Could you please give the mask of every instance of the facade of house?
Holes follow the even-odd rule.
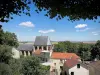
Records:
[[[88,66],[84,64],[79,61],[71,59],[66,61],[65,62],[63,68],[63,69],[66,73],[66,75],[89,75],[89,70]]]
[[[65,53],[57,52],[53,52],[50,59],[52,62],[52,64],[51,65],[55,67],[56,70],[57,68],[58,75],[60,75],[61,70],[63,66],[64,62],[70,59],[74,59],[79,60],[81,58],[79,57],[74,53]],[[51,69],[52,70],[55,68]]]
[[[20,58],[20,53],[16,48],[12,48],[13,58],[17,59]]]
[[[16,49],[19,50],[20,54],[20,56],[32,56],[33,48],[33,44],[20,44],[18,48]]]

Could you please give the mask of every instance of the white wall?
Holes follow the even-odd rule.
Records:
[[[60,75],[61,69],[60,71],[60,66],[63,66],[63,63],[60,62],[60,59],[50,59],[51,63],[51,66],[55,66],[58,72],[58,75]],[[56,66],[53,64],[56,63]],[[51,70],[52,70],[52,69],[51,68]]]
[[[17,49],[13,48],[12,47],[13,58],[20,58],[20,53]]]
[[[80,66],[80,68],[77,68],[77,65],[75,66],[70,69],[69,70],[69,75],[71,75],[71,72],[74,72],[74,75],[89,75],[89,70],[85,69],[84,67]]]

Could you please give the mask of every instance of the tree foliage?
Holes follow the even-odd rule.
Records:
[[[0,63],[0,75],[12,75],[11,69],[9,65],[4,63]]]
[[[3,22],[7,22],[8,20],[13,18],[12,15],[15,14],[20,16],[22,12],[23,13],[27,15],[30,15],[30,4],[34,4],[37,9],[36,10],[37,14],[38,13],[43,10],[43,11],[47,11],[46,12],[45,16],[47,16],[51,18],[51,19],[56,17],[58,19],[56,20],[61,19],[67,16],[69,17],[69,20],[74,20],[85,19],[89,19],[91,20],[99,18],[97,17],[100,16],[100,1],[96,0],[87,0],[89,1],[85,0],[56,0],[58,1],[54,0],[9,0],[11,1],[7,0],[3,0],[1,1],[0,2],[0,21]]]
[[[7,45],[0,45],[0,63],[4,63],[8,64],[10,59],[12,58],[12,54],[11,47]]]
[[[2,22],[6,22],[10,19],[13,19],[12,15],[15,14],[20,16],[22,12],[23,13],[27,15],[29,15],[29,11],[30,9],[28,5],[29,5],[31,0],[9,0],[11,1],[7,0],[3,0],[1,1],[0,2],[0,21]]]
[[[91,51],[91,53],[92,59],[95,59],[96,58],[100,60],[100,40],[97,41],[97,42],[93,47]]]
[[[100,13],[99,9],[100,11],[99,7],[100,8],[99,4],[100,2],[97,0],[87,0],[89,1],[85,0],[56,0],[58,1],[54,0],[33,0],[35,4],[35,5],[39,11],[43,10],[47,10],[47,14],[45,14],[50,16],[50,18],[53,18],[57,16],[59,18],[57,19],[65,18],[63,17],[67,16],[71,19],[69,20],[78,20],[82,18],[83,19],[88,19],[86,18],[91,19],[97,19],[97,16],[100,16],[99,12]]]
[[[22,62],[20,63],[22,63],[22,67],[21,71],[23,75],[46,75],[48,71],[48,68],[47,67],[40,64],[40,62],[39,58],[38,58],[34,56],[35,57],[30,57],[22,58]]]
[[[0,35],[0,44],[3,45],[7,45],[11,46],[16,47],[18,46],[18,42],[17,37],[15,34],[16,33],[11,33],[6,31],[5,33],[1,28]]]
[[[95,45],[93,44],[79,43],[73,43],[69,41],[64,41],[66,42],[57,42],[59,43],[54,46],[54,51],[57,52],[62,52],[75,53],[81,57],[82,59],[87,60],[91,60],[91,53],[92,47]]]

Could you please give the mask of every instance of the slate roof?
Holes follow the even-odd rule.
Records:
[[[36,46],[40,46],[38,45],[42,46],[41,45],[45,46],[48,45],[48,40],[50,41],[48,36],[36,36],[36,38],[34,44]],[[50,45],[51,45],[51,41],[49,44]]]
[[[90,63],[89,66],[90,75],[100,75],[100,61],[97,61]]]
[[[19,44],[18,48],[16,49],[20,50],[31,51],[33,50],[33,44]]]

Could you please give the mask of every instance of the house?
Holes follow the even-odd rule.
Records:
[[[100,61],[94,61],[90,63],[89,66],[90,75],[100,75]]]
[[[87,65],[82,63],[82,62],[79,61],[74,59],[75,60],[71,59],[68,59],[70,60],[65,61],[63,68],[63,70],[66,74],[67,75],[89,75],[89,69]]]
[[[64,62],[70,59],[75,59],[79,61],[80,59],[81,58],[74,53],[66,53],[56,52],[52,52],[51,58],[50,59],[52,63],[51,66],[56,68],[52,68],[51,71],[54,69],[57,69],[58,75],[60,75],[61,69],[63,66]]]
[[[19,50],[20,54],[21,57],[21,55],[24,56],[31,56],[33,51],[33,44],[19,44],[18,48],[16,49]]]
[[[18,51],[19,49],[20,55],[27,56],[29,56],[34,54],[38,54],[37,55],[41,53],[42,52],[47,52],[45,53],[50,52],[50,56],[52,54],[53,46],[51,43],[51,42],[48,36],[36,36],[36,38],[34,44],[26,44],[28,43],[24,44],[20,44],[18,48],[17,47]]]
[[[17,59],[20,58],[20,53],[16,48],[12,48],[13,58]]]

